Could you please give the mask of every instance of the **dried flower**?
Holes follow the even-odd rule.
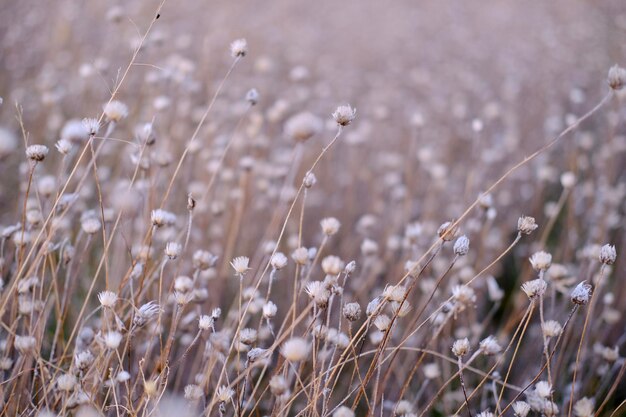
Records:
[[[455,255],[460,256],[466,256],[469,251],[469,246],[470,242],[469,238],[466,237],[468,236],[460,236],[456,241],[454,245],[454,251]]]
[[[283,129],[286,137],[299,142],[303,142],[309,139],[313,136],[321,131],[323,127],[323,123],[320,118],[308,112],[302,112],[290,117],[285,123]]]
[[[212,329],[214,326],[214,320],[212,316],[208,315],[201,315],[198,320],[198,326],[200,330],[205,330]]]
[[[243,57],[247,54],[248,50],[247,41],[244,39],[237,39],[231,43],[230,48],[231,56],[235,58],[242,57]]]
[[[107,120],[113,122],[118,122],[128,116],[128,107],[123,102],[116,100],[108,102],[103,106],[104,114]]]
[[[270,261],[270,263],[273,269],[278,270],[282,269],[286,266],[288,262],[288,258],[282,253],[280,252],[276,252],[272,257]]]
[[[344,305],[343,312],[344,317],[349,321],[352,322],[356,321],[360,318],[361,314],[361,309],[360,305],[356,302],[351,302],[353,303],[348,303]]]
[[[118,348],[123,338],[122,334],[116,331],[110,331],[106,333],[105,333],[103,337],[103,341],[104,341],[106,347],[112,350],[114,350]]]
[[[524,401],[516,401],[516,402],[512,404],[512,406],[514,413],[516,417],[527,417],[531,409],[530,405]]]
[[[310,348],[308,343],[305,339],[298,337],[293,337],[285,342],[281,347],[280,352],[285,358],[288,362],[297,362],[305,360],[308,357]]]
[[[241,277],[250,269],[249,266],[249,258],[244,256],[240,256],[235,258],[231,261],[231,265],[235,271],[237,275]]]
[[[347,126],[353,121],[356,116],[356,109],[354,109],[349,105],[342,105],[337,107],[336,111],[332,114],[333,119],[337,122],[338,125],[343,126]]]
[[[327,236],[331,236],[337,233],[340,227],[340,223],[336,218],[332,217],[328,217],[321,220],[320,224],[322,228],[322,232]]]
[[[517,228],[520,233],[528,235],[538,228],[538,226],[535,222],[535,218],[528,216],[522,216],[518,219],[518,223]]]
[[[277,312],[277,308],[276,304],[271,301],[269,301],[263,305],[263,317],[269,319],[274,318]]]
[[[626,69],[623,68],[617,65],[613,65],[609,70],[608,75],[608,83],[611,89],[616,90],[621,90],[624,86],[626,82]]]
[[[41,145],[37,144],[35,145],[31,145],[26,148],[26,154],[28,158],[32,161],[36,162],[40,162],[44,160],[47,155],[49,151],[48,147]]]
[[[95,136],[98,132],[100,127],[100,123],[98,119],[92,118],[84,118],[82,121],[83,125],[87,132],[89,136]]]
[[[215,394],[216,396],[216,400],[221,403],[224,403],[230,401],[234,394],[235,393],[233,389],[227,386],[221,385],[223,386],[218,387]]]
[[[204,395],[202,388],[199,386],[194,384],[190,384],[185,386],[184,391],[184,398],[190,401],[197,401],[201,399]]]
[[[488,336],[488,337],[482,340],[479,345],[479,348],[482,353],[486,355],[495,355],[501,351],[501,347],[498,342],[496,338],[492,336]]]
[[[166,245],[165,252],[166,256],[171,260],[175,260],[179,256],[182,251],[182,245],[176,242],[168,242]]]
[[[540,251],[533,254],[529,259],[532,266],[536,271],[545,271],[551,266],[552,258],[551,254],[543,251]]]
[[[582,281],[575,287],[571,294],[571,301],[576,304],[581,305],[587,304],[591,297],[593,291],[592,286],[584,281]]]
[[[521,288],[524,292],[531,300],[541,296],[544,294],[547,288],[547,284],[545,280],[541,279],[535,279],[522,284]]]
[[[252,106],[256,105],[257,104],[259,99],[259,94],[258,92],[254,87],[247,92],[246,97],[246,101]]]
[[[542,325],[542,331],[544,336],[548,338],[554,337],[558,337],[561,333],[562,331],[562,327],[559,322],[552,320],[551,320],[544,322]]]
[[[103,291],[98,294],[98,299],[100,303],[103,307],[113,308],[115,304],[117,301],[118,297],[116,293],[111,291]]]
[[[468,338],[463,338],[465,339],[459,339],[454,342],[452,347],[452,351],[454,355],[460,358],[461,357],[465,356],[470,350],[470,344]]]
[[[616,255],[616,250],[614,245],[606,244],[601,247],[600,252],[599,258],[600,262],[601,262],[606,265],[611,265],[615,262],[617,254]]]

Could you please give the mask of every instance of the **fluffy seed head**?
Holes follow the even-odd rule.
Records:
[[[268,301],[263,307],[263,317],[270,319],[275,317],[277,312],[277,308],[276,304],[271,301]]]
[[[243,39],[237,39],[231,43],[230,48],[231,56],[235,58],[239,57],[243,57],[247,54],[248,50],[247,40]]]
[[[574,408],[574,415],[577,417],[590,417],[594,416],[595,408],[595,402],[593,398],[583,397],[575,403]]]
[[[356,116],[356,109],[354,109],[349,105],[340,105],[335,111],[332,115],[333,119],[337,122],[338,125],[343,126],[347,126],[353,121]]]
[[[108,102],[103,106],[104,113],[107,120],[114,122],[118,122],[128,116],[128,107],[123,102],[116,100]]]
[[[527,417],[531,409],[530,405],[524,401],[516,401],[512,406],[514,413],[516,417]]]
[[[336,218],[332,217],[328,217],[321,220],[320,224],[322,229],[322,232],[327,236],[331,236],[337,233],[340,227],[340,223]]]
[[[592,286],[584,281],[582,281],[575,287],[571,294],[571,301],[576,304],[581,305],[587,304],[591,297],[593,291]]]
[[[521,216],[518,220],[517,228],[520,233],[528,235],[538,228],[538,226],[535,221],[535,218],[528,216]]]
[[[541,279],[535,279],[522,284],[521,288],[524,292],[531,300],[539,297],[543,295],[547,288],[547,284],[545,280]]]
[[[453,354],[459,358],[465,356],[470,350],[470,344],[468,338],[463,338],[465,339],[458,339],[453,343],[452,350]]]
[[[454,239],[455,238],[458,231],[458,227],[454,227],[452,222],[446,222],[442,224],[439,227],[437,231],[437,235],[444,241],[450,241]]]
[[[602,263],[607,265],[611,265],[615,262],[617,254],[616,255],[616,250],[614,245],[606,244],[601,247],[600,252],[599,259]]]
[[[283,268],[287,265],[288,261],[288,259],[283,253],[279,252],[276,252],[272,257],[270,261],[271,265],[273,269],[279,270]]]
[[[529,259],[532,266],[536,271],[545,271],[551,266],[552,258],[551,254],[543,251],[540,251],[533,254]]]
[[[77,380],[75,376],[71,374],[63,374],[57,378],[57,387],[62,391],[68,392],[73,390],[77,382]]]
[[[386,332],[389,328],[391,324],[391,318],[384,314],[379,314],[374,321],[374,325],[382,332]]]
[[[198,326],[200,330],[207,330],[213,328],[214,324],[214,320],[212,316],[208,315],[201,315],[199,318],[198,322]]]
[[[345,264],[339,257],[330,255],[324,258],[321,263],[322,269],[327,275],[338,275],[344,270]]]
[[[220,403],[224,403],[230,401],[234,394],[235,393],[233,389],[227,386],[221,385],[223,386],[218,387],[216,391],[216,400]]]
[[[192,384],[190,384],[184,387],[184,398],[190,401],[196,401],[200,400],[203,396],[204,395],[202,390],[198,385]]]
[[[558,322],[553,320],[545,321],[542,325],[542,331],[544,336],[548,338],[553,337],[557,337],[561,334],[562,330],[562,326]]]
[[[321,131],[323,127],[323,123],[320,118],[308,112],[302,112],[288,118],[285,123],[283,129],[286,137],[298,142],[303,142],[309,139]]]
[[[254,88],[253,88],[249,90],[248,91],[246,95],[246,101],[252,106],[256,105],[257,104],[259,99],[259,95],[258,91]]]
[[[98,132],[100,127],[100,123],[98,119],[92,118],[84,118],[82,121],[84,127],[90,136],[95,136]]]
[[[454,247],[454,251],[455,255],[460,256],[466,256],[469,251],[469,246],[470,242],[469,238],[466,237],[468,236],[460,236],[455,242]]]
[[[122,334],[116,331],[110,331],[106,333],[105,334],[103,338],[105,344],[108,349],[114,350],[118,348],[123,338]]]
[[[341,406],[333,413],[332,417],[355,417],[355,413],[352,410],[352,409],[346,406]]]
[[[360,318],[361,314],[361,309],[360,305],[356,302],[351,302],[353,303],[348,303],[344,305],[343,312],[344,317],[349,321],[352,322],[356,321]]]
[[[611,89],[616,90],[621,90],[626,83],[626,69],[622,68],[618,65],[614,65],[609,69],[608,76],[608,83]]]
[[[168,242],[166,245],[165,251],[165,255],[171,260],[175,260],[180,254],[182,250],[182,245],[176,242]]]
[[[495,355],[501,351],[501,347],[498,342],[496,338],[492,336],[488,336],[488,337],[482,340],[479,345],[480,350],[483,354],[488,355]]]
[[[36,162],[40,162],[44,160],[47,155],[49,151],[48,147],[44,145],[34,144],[36,145],[31,145],[26,148],[26,154],[28,158],[32,161]]]
[[[240,256],[235,258],[231,261],[231,265],[237,275],[243,276],[250,268],[249,267],[249,258],[244,256]]]
[[[118,298],[116,293],[112,291],[103,291],[98,294],[98,299],[100,303],[103,307],[113,308]]]
[[[309,254],[307,248],[303,247],[302,247],[295,249],[292,253],[291,257],[297,264],[302,265],[306,265],[308,262],[309,258]]]
[[[299,337],[293,337],[285,342],[281,347],[280,352],[285,358],[288,362],[298,362],[307,359],[309,352],[309,346],[308,342],[304,339]]]

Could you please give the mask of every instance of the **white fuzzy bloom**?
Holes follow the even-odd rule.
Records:
[[[183,275],[176,277],[174,284],[174,289],[177,291],[185,293],[192,291],[194,287],[194,282],[192,278],[188,276]]]
[[[276,270],[280,270],[286,266],[288,262],[288,258],[282,253],[280,252],[276,252],[272,257],[270,261],[272,268]]]
[[[214,324],[214,320],[212,316],[208,315],[200,315],[198,325],[200,330],[207,330],[213,328]]]
[[[595,402],[593,398],[583,397],[574,404],[573,410],[576,417],[593,417],[595,410]]]
[[[276,304],[271,301],[269,301],[263,305],[263,317],[267,318],[268,319],[274,318],[277,312],[277,308]]]
[[[608,83],[611,89],[616,90],[621,90],[626,83],[626,69],[622,68],[618,65],[614,65],[609,69],[608,76]]]
[[[376,328],[382,332],[386,332],[389,328],[391,324],[391,318],[389,317],[385,314],[379,314],[374,321],[374,326],[375,324]]]
[[[224,403],[230,401],[234,394],[235,393],[233,389],[226,386],[221,386],[217,388],[216,393],[216,400],[221,403]]]
[[[116,293],[112,291],[103,291],[98,294],[98,299],[100,303],[103,307],[113,308],[114,306],[117,301],[118,297]]]
[[[310,348],[308,343],[305,339],[298,337],[294,337],[284,342],[280,349],[280,353],[284,356],[287,361],[292,362],[297,362],[305,360],[309,356],[309,352]]]
[[[516,402],[512,404],[512,406],[514,413],[516,417],[527,417],[531,409],[530,405],[524,401],[516,401]]]
[[[258,92],[254,87],[247,92],[246,97],[246,101],[251,105],[253,106],[257,104],[259,100],[259,94]]]
[[[118,122],[128,116],[128,107],[121,101],[114,100],[106,103],[103,107],[104,113],[107,120],[114,122]]]
[[[552,258],[551,254],[543,251],[540,251],[533,254],[529,259],[532,266],[536,271],[545,271],[551,266]]]
[[[48,154],[49,150],[47,146],[43,145],[35,144],[36,145],[31,145],[26,148],[26,155],[30,160],[35,162],[39,162],[43,161]]]
[[[141,327],[158,315],[161,310],[160,306],[154,301],[150,301],[150,302],[143,304],[137,311],[133,319],[133,324],[138,327]]]
[[[283,127],[285,136],[288,138],[298,142],[304,142],[321,131],[323,127],[323,123],[321,119],[313,114],[308,112],[302,112],[288,118]]]
[[[196,401],[200,400],[203,396],[204,394],[202,388],[199,386],[194,384],[190,384],[185,386],[184,391],[184,398],[190,401]]]
[[[546,381],[539,381],[539,382],[535,384],[535,392],[541,397],[545,399],[545,398],[549,398],[552,392],[552,386]]]
[[[159,227],[165,226],[169,226],[173,225],[176,221],[176,215],[172,213],[162,209],[156,209],[151,211],[151,221],[154,226]]]
[[[360,318],[361,314],[361,309],[360,305],[356,302],[352,302],[354,303],[349,303],[345,304],[343,310],[343,314],[346,319],[351,322],[357,321]]]
[[[81,226],[83,231],[88,234],[94,234],[101,230],[102,223],[101,222],[97,217],[91,216],[87,216],[87,217],[81,220]]]
[[[355,413],[352,410],[352,409],[346,406],[341,406],[333,413],[332,417],[355,417]]]
[[[547,320],[549,321],[545,321],[542,325],[542,331],[544,336],[548,338],[554,337],[558,337],[561,333],[562,331],[562,327],[559,322],[552,320]]]
[[[291,257],[296,263],[300,265],[304,265],[308,263],[309,257],[308,251],[306,247],[301,247],[296,249],[292,252],[292,253]]]
[[[249,267],[249,263],[250,259],[244,256],[240,256],[235,258],[231,261],[231,265],[234,270],[235,270],[236,274],[242,276],[250,269]]]
[[[14,341],[14,345],[17,350],[22,353],[26,353],[33,350],[36,344],[36,339],[32,336],[21,336],[17,335]]]
[[[339,257],[330,255],[324,258],[321,263],[322,270],[328,275],[338,275],[344,270],[345,264]]]
[[[70,141],[66,139],[61,139],[56,142],[55,146],[57,150],[57,151],[63,155],[68,155],[72,148],[72,145]]]
[[[77,382],[77,380],[75,376],[71,374],[64,374],[60,376],[59,376],[56,381],[58,389],[62,391],[68,392],[73,390]]]
[[[332,217],[328,217],[321,220],[320,224],[322,228],[322,232],[327,236],[331,236],[337,233],[339,229],[341,224],[340,223],[336,218]]]
[[[465,339],[458,339],[453,343],[452,350],[453,354],[458,357],[462,357],[469,353],[470,349],[470,344],[468,338],[463,338]]]
[[[429,363],[424,365],[423,368],[424,375],[426,379],[435,379],[440,377],[441,373],[440,367],[437,363],[433,362],[434,363]]]
[[[572,302],[579,305],[583,305],[588,303],[591,297],[593,290],[592,286],[584,281],[582,281],[575,287],[571,294],[571,298]]]
[[[534,299],[543,295],[547,288],[547,283],[542,279],[535,279],[522,284],[521,288],[524,292],[530,299]]]
[[[179,256],[182,251],[182,245],[176,242],[168,242],[166,245],[165,252],[166,256],[171,260],[175,260]]]
[[[518,224],[517,226],[520,233],[528,235],[532,233],[534,230],[538,228],[538,226],[535,222],[535,218],[528,216],[523,216],[518,219]]]
[[[454,251],[455,255],[460,256],[466,256],[469,251],[469,246],[470,242],[469,238],[466,237],[468,236],[460,236],[455,242],[454,247]]]
[[[94,118],[84,118],[82,121],[84,127],[90,136],[95,136],[98,132],[100,127],[100,123],[98,119]]]
[[[305,291],[314,303],[320,308],[325,308],[331,295],[324,282],[320,281],[313,281],[306,285]]]
[[[333,112],[332,116],[339,126],[347,126],[353,121],[356,116],[356,109],[354,109],[349,105],[341,105]]]
[[[482,340],[479,344],[479,348],[482,353],[486,355],[494,355],[500,352],[502,348],[499,344],[496,338],[492,336],[488,336],[488,337]]]
[[[231,43],[230,48],[231,56],[235,58],[239,57],[243,57],[247,54],[248,50],[247,40],[243,39],[237,39]]]
[[[601,247],[600,252],[599,259],[602,263],[607,265],[611,265],[615,262],[617,254],[616,255],[616,250],[614,245],[606,244]]]
[[[123,336],[120,332],[114,331],[110,331],[106,333],[105,334],[103,338],[105,344],[108,349],[114,350],[118,348],[123,338]]]

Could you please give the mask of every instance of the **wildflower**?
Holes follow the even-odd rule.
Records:
[[[606,244],[601,247],[600,252],[599,258],[600,262],[601,262],[606,265],[611,265],[615,262],[617,254],[616,255],[616,250],[614,245]]]
[[[551,266],[552,258],[551,254],[543,251],[540,251],[533,254],[529,259],[532,266],[536,271],[545,271]]]
[[[547,283],[542,279],[535,279],[522,284],[521,288],[524,292],[530,299],[534,299],[543,295],[547,288]]]
[[[201,315],[198,321],[198,325],[200,330],[207,330],[213,328],[214,324],[214,321],[212,317],[208,315]]]
[[[160,306],[154,301],[151,301],[142,305],[137,311],[133,319],[133,324],[137,327],[142,327],[148,322],[158,315],[161,310]]]
[[[454,342],[452,347],[452,351],[454,355],[460,358],[461,357],[465,356],[470,350],[470,344],[468,338],[463,338],[465,339],[459,339]]]
[[[287,382],[283,376],[279,375],[274,375],[270,380],[269,385],[271,393],[276,396],[280,396],[284,394],[288,391],[288,386]]]
[[[193,294],[186,292],[175,291],[174,294],[174,300],[178,306],[183,306],[187,304],[192,300],[193,296]]]
[[[291,258],[298,264],[301,265],[306,265],[309,259],[308,252],[307,248],[301,247],[296,249],[292,252]]]
[[[71,150],[72,146],[71,142],[65,139],[61,139],[56,142],[55,146],[58,152],[62,154],[63,155],[68,155]]]
[[[621,90],[624,86],[626,82],[626,69],[622,68],[618,65],[614,65],[609,69],[608,76],[608,83],[611,89],[616,90]]]
[[[87,132],[89,136],[95,136],[98,132],[100,127],[100,123],[98,119],[92,118],[84,118],[82,121],[83,125]]]
[[[211,313],[211,315],[214,319],[215,320],[219,319],[221,317],[221,313],[222,313],[220,308],[214,308]]]
[[[288,261],[287,257],[282,253],[280,252],[276,252],[272,257],[270,261],[270,263],[273,269],[278,270],[282,269],[283,268],[287,265]]]
[[[44,160],[50,150],[44,145],[34,144],[36,145],[31,145],[26,148],[26,154],[29,159],[34,162],[40,162]]]
[[[517,228],[520,233],[528,235],[532,233],[534,230],[538,228],[538,226],[535,222],[535,218],[528,216],[521,216],[518,220],[518,224]]]
[[[194,254],[192,259],[193,267],[202,270],[206,270],[214,266],[216,261],[217,261],[218,257],[214,255],[207,251],[197,250]]]
[[[442,224],[438,228],[437,232],[438,236],[444,241],[450,241],[454,239],[458,231],[458,227],[453,227],[453,223],[451,222],[446,222]]]
[[[441,373],[439,366],[437,363],[428,363],[423,366],[423,370],[425,378],[428,379],[435,379],[440,377]]]
[[[323,271],[328,275],[339,275],[342,271],[345,266],[344,262],[340,258],[336,256],[326,256],[322,261],[321,266]]]
[[[103,340],[107,348],[114,350],[118,348],[123,338],[122,334],[116,331],[110,331],[104,334]]]
[[[113,308],[118,298],[116,293],[111,291],[103,291],[98,294],[98,299],[100,303],[103,307]]]
[[[176,216],[172,213],[162,209],[155,209],[157,210],[152,210],[151,215],[151,221],[154,227],[170,226],[174,224],[176,220]]]
[[[340,223],[336,218],[332,217],[328,217],[321,220],[320,224],[322,228],[322,232],[327,236],[331,236],[337,233],[340,227]]]
[[[77,353],[74,358],[74,362],[77,369],[81,371],[85,371],[91,365],[95,359],[93,355],[90,351],[87,350]]]
[[[246,97],[246,101],[252,106],[256,105],[257,104],[259,99],[259,94],[258,92],[254,87],[247,92]]]
[[[204,394],[202,388],[197,385],[193,384],[190,384],[185,386],[184,391],[184,398],[190,401],[196,401],[200,400],[203,396]]]
[[[188,276],[181,275],[176,278],[174,284],[174,289],[179,292],[186,293],[192,290],[194,286],[194,281]]]
[[[482,353],[486,355],[495,355],[501,351],[501,347],[498,342],[496,338],[492,336],[488,336],[488,337],[482,340],[479,345],[479,348]]]
[[[305,174],[303,181],[303,183],[306,188],[310,188],[316,184],[317,180],[315,174],[310,171]]]
[[[553,337],[557,337],[561,334],[562,330],[562,326],[558,322],[553,320],[545,321],[542,325],[542,331],[544,336],[548,338]]]
[[[87,217],[81,221],[81,226],[84,232],[88,234],[94,234],[98,232],[101,228],[101,224],[100,219],[97,218],[93,216],[89,216]]]
[[[595,409],[595,402],[593,398],[583,397],[575,403],[574,408],[574,415],[577,417],[593,417]]]
[[[571,294],[571,301],[576,304],[581,305],[587,304],[591,297],[593,291],[591,285],[586,283],[586,281],[582,281],[575,287]]]
[[[383,314],[380,315],[375,318],[374,323],[374,324],[378,330],[382,332],[386,332],[389,328],[391,324],[391,320],[387,315]]]
[[[552,392],[552,386],[546,381],[539,381],[539,382],[535,384],[535,391],[540,397],[545,398],[549,398]]]
[[[576,182],[576,176],[573,172],[569,171],[563,173],[560,178],[561,185],[566,189],[571,189],[569,188],[575,187],[574,186]]]
[[[77,382],[77,380],[75,376],[71,374],[64,374],[58,377],[56,382],[59,389],[59,390],[68,392],[73,390]]]
[[[356,321],[360,318],[361,314],[361,308],[359,304],[355,302],[351,303],[349,303],[344,305],[343,312],[344,317],[349,321],[352,322]]]
[[[353,259],[353,261],[351,261],[345,266],[344,271],[345,274],[348,275],[352,274],[355,270],[356,268],[356,263]]]
[[[231,56],[235,58],[243,57],[247,54],[248,50],[247,41],[244,39],[237,39],[231,43],[230,48]]]
[[[308,342],[304,339],[299,337],[293,337],[285,342],[281,347],[280,352],[285,358],[288,362],[297,362],[305,360],[309,354],[309,346]]]
[[[325,308],[331,295],[329,291],[324,283],[320,281],[313,281],[306,285],[305,291],[316,305],[319,308]]]
[[[410,414],[413,412],[413,407],[410,401],[405,400],[401,400],[395,405],[394,410],[394,415],[403,416]]]
[[[165,252],[166,256],[171,260],[175,260],[180,254],[182,250],[182,245],[176,242],[168,242],[166,245]]]
[[[530,405],[524,401],[517,401],[512,404],[512,406],[513,410],[516,417],[527,417],[531,409]]]
[[[263,307],[263,316],[264,318],[269,319],[274,318],[277,312],[277,308],[276,304],[271,301],[268,301]]]
[[[114,122],[118,122],[128,116],[128,107],[123,102],[116,100],[112,100],[114,101],[107,102],[103,107],[104,112],[105,116],[109,121]]]
[[[350,408],[346,406],[341,406],[333,413],[332,417],[355,417],[355,415],[354,411]]]
[[[343,126],[347,126],[353,121],[356,116],[356,109],[354,109],[349,105],[342,105],[337,107],[336,111],[332,114],[333,119],[337,122],[338,125]]]
[[[258,348],[252,348],[247,354],[247,358],[248,362],[252,363],[260,359],[267,357],[270,351],[268,349]]]
[[[244,328],[246,329],[242,329],[239,335],[239,341],[244,344],[246,345],[250,345],[254,344],[257,340],[258,336],[257,337],[257,332],[255,329],[249,328]]]
[[[455,255],[460,256],[466,256],[469,251],[469,246],[470,242],[468,238],[465,236],[460,236],[456,241],[454,245],[454,251]]]
[[[32,336],[22,336],[19,335],[15,336],[14,345],[17,350],[22,353],[26,353],[33,350],[36,344],[36,339]]]
[[[405,317],[411,310],[412,309],[410,304],[408,301],[400,302],[392,301],[391,304],[391,309],[393,314],[398,316],[399,317]]]
[[[249,258],[244,256],[240,256],[235,258],[231,261],[231,265],[235,271],[237,275],[238,275],[242,278],[245,273],[250,269],[249,266]]]
[[[321,131],[323,127],[323,123],[320,118],[308,112],[302,112],[288,118],[285,123],[283,129],[286,137],[299,142],[304,142]]]

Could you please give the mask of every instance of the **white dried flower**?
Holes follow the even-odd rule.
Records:
[[[230,401],[235,393],[233,389],[227,386],[221,385],[223,386],[218,387],[216,391],[216,400],[221,403],[224,403]]]
[[[300,142],[304,142],[321,131],[323,127],[323,123],[320,118],[308,112],[302,112],[288,118],[283,127],[285,136],[290,139]]]
[[[275,317],[277,312],[277,308],[276,304],[271,301],[269,301],[263,305],[263,317],[269,319],[270,319]]]
[[[201,399],[204,395],[202,388],[199,386],[194,384],[190,384],[185,386],[184,391],[184,398],[190,401],[197,401]]]
[[[165,226],[169,226],[173,225],[176,221],[176,215],[172,213],[162,209],[156,209],[151,211],[151,221],[153,226],[160,227]]]
[[[305,175],[303,179],[303,183],[306,188],[310,188],[316,184],[317,180],[315,174],[310,171],[305,174]]]
[[[259,94],[258,92],[254,87],[247,92],[246,97],[246,101],[252,106],[256,105],[258,103],[259,99]]]
[[[571,301],[576,304],[581,305],[587,304],[591,297],[593,290],[592,286],[584,281],[582,281],[575,287],[571,294]]]
[[[77,380],[75,376],[71,374],[64,374],[60,376],[59,376],[56,381],[58,389],[62,391],[68,392],[73,390],[77,382]]]
[[[118,297],[116,293],[112,291],[103,291],[98,294],[98,299],[100,303],[103,307],[113,308],[114,306],[117,301]]]
[[[15,336],[14,345],[17,350],[22,353],[26,353],[33,350],[36,344],[36,339],[32,336],[22,336],[19,335]]]
[[[512,404],[512,406],[514,413],[516,417],[527,417],[531,409],[530,405],[524,401],[516,401],[516,402]]]
[[[200,330],[205,330],[212,329],[214,325],[214,320],[212,316],[208,315],[201,315],[198,321],[198,325]]]
[[[454,247],[454,251],[455,255],[460,256],[466,256],[469,251],[469,246],[470,242],[469,238],[466,237],[468,236],[460,236],[455,242]]]
[[[609,69],[608,76],[608,83],[611,89],[616,90],[621,90],[626,83],[626,69],[622,68],[618,65],[614,65]]]
[[[443,241],[449,241],[453,240],[456,236],[458,231],[458,226],[454,226],[454,222],[445,222],[438,227],[437,234]]]
[[[544,336],[548,338],[554,337],[558,337],[561,334],[562,330],[562,326],[556,321],[552,320],[548,320],[542,324],[542,331]]]
[[[100,127],[100,123],[98,119],[92,118],[84,118],[82,121],[83,125],[87,132],[89,136],[95,136],[98,132]]]
[[[470,350],[470,344],[468,338],[463,338],[465,339],[458,339],[453,343],[452,350],[453,354],[459,358],[465,356]]]
[[[438,364],[433,362],[434,363],[428,363],[423,366],[423,370],[425,378],[428,379],[436,379],[440,377],[441,373],[441,372],[440,368]]]
[[[344,270],[345,264],[339,257],[330,255],[324,258],[321,263],[322,270],[328,275],[338,275]]]
[[[575,403],[573,408],[575,417],[593,417],[595,410],[595,402],[593,398],[583,397]]]
[[[84,232],[88,234],[94,234],[101,230],[101,225],[102,227],[101,221],[97,217],[91,216],[87,216],[87,217],[81,220],[81,226]]]
[[[193,293],[176,291],[174,293],[174,300],[176,304],[180,307],[185,305],[192,301],[193,297]]]
[[[123,338],[123,336],[120,332],[114,331],[110,331],[106,333],[105,334],[103,338],[105,344],[108,349],[114,350],[118,348]]]
[[[36,144],[35,145],[31,145],[26,148],[26,155],[30,160],[35,162],[39,162],[43,161],[49,152],[48,146]]]
[[[114,122],[118,122],[128,116],[128,107],[123,102],[116,100],[108,102],[103,106],[104,113],[107,120]]]
[[[535,384],[535,391],[540,397],[545,398],[543,399],[549,398],[552,392],[552,386],[546,381],[539,381],[539,382]]]
[[[237,275],[242,276],[250,269],[249,267],[249,263],[250,259],[244,256],[240,256],[235,258],[231,261],[231,265],[232,267],[235,271]]]
[[[133,319],[133,324],[138,327],[141,327],[158,315],[161,310],[160,306],[154,301],[150,301],[150,302],[143,304],[137,311]]]
[[[301,265],[306,265],[308,262],[309,258],[309,254],[307,248],[301,247],[296,249],[292,252],[291,258],[298,264]]]
[[[500,352],[502,349],[497,340],[494,336],[489,336],[482,340],[479,344],[479,348],[482,353],[486,355],[494,355]]]
[[[355,417],[355,415],[354,411],[350,408],[346,406],[340,406],[340,407],[336,409],[332,416],[333,417]]]
[[[305,339],[298,337],[293,337],[285,342],[281,347],[280,352],[285,359],[290,362],[297,362],[305,360],[308,357],[310,348],[308,343]]]
[[[74,362],[77,369],[81,371],[85,371],[92,364],[95,359],[93,355],[90,351],[83,351],[76,354],[74,358]]]
[[[194,268],[200,269],[201,271],[205,271],[210,268],[214,266],[217,261],[217,256],[213,255],[211,252],[203,250],[198,250],[194,252],[192,261]]]
[[[322,308],[322,309],[326,307],[331,294],[324,283],[325,282],[319,281],[313,281],[306,285],[305,291],[312,301],[316,304],[318,308]]]
[[[176,242],[168,242],[166,245],[165,251],[165,255],[171,260],[175,260],[179,256],[182,251],[182,245]]]
[[[384,314],[379,314],[374,321],[374,326],[375,324],[376,328],[382,332],[386,332],[389,328],[391,324],[391,318]]]
[[[518,219],[518,223],[517,228],[520,233],[528,235],[538,228],[538,226],[535,222],[535,218],[528,216],[522,216]]]
[[[328,217],[321,220],[320,224],[322,228],[322,232],[327,236],[331,236],[337,233],[340,227],[340,223],[336,218],[332,217]]]
[[[536,271],[545,271],[551,266],[552,258],[551,254],[544,251],[540,251],[533,254],[529,259],[532,266]]]
[[[410,401],[405,400],[401,400],[395,405],[394,410],[394,415],[401,416],[405,416],[409,414],[413,413],[413,407]]]
[[[573,187],[576,183],[576,175],[572,172],[571,171],[567,171],[562,174],[560,178],[561,185],[566,189],[569,189]]]
[[[521,288],[524,292],[530,299],[534,299],[539,297],[544,294],[547,288],[547,284],[545,280],[541,279],[535,279],[522,284]]]
[[[270,263],[273,269],[278,270],[282,269],[286,266],[288,262],[288,258],[282,253],[280,252],[276,252],[272,257],[270,261]]]
[[[231,56],[235,58],[242,57],[243,57],[247,54],[248,50],[247,41],[244,39],[237,39],[231,43],[230,48]]]
[[[343,312],[344,317],[349,321],[352,322],[356,321],[360,318],[361,314],[361,309],[360,305],[356,302],[351,302],[353,303],[348,303],[344,305]]]
[[[353,121],[356,116],[356,109],[354,109],[349,105],[341,105],[333,112],[332,116],[338,125],[343,126],[347,126]]]
[[[281,396],[287,392],[289,388],[288,383],[282,375],[274,375],[270,380],[269,385],[271,393],[276,396]]]
[[[614,245],[606,244],[601,247],[600,252],[599,259],[603,264],[610,265],[614,264],[617,254],[616,255],[616,250]]]
[[[57,151],[63,155],[68,155],[72,148],[72,145],[70,141],[65,139],[61,139],[56,142],[55,146],[57,150]]]

